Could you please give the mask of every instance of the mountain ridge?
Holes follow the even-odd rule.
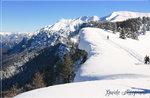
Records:
[[[124,11],[116,11],[114,12],[113,12],[107,16],[102,17],[101,20],[102,21],[108,21],[113,22],[122,21],[132,18],[136,18],[141,17],[139,18],[146,17],[150,17],[150,13],[142,13],[138,12]]]

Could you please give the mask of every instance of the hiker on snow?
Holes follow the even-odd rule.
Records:
[[[149,56],[146,55],[144,59],[145,60],[145,64],[148,64],[150,61],[149,60]]]
[[[107,34],[107,40],[109,40],[109,36]]]

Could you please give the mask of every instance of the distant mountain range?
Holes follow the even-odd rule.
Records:
[[[4,48],[2,49],[4,53],[6,51],[11,48],[12,48],[17,44],[25,37],[27,37],[28,33],[24,32],[0,32],[0,36],[1,40],[0,38],[0,44],[1,44],[0,48]]]

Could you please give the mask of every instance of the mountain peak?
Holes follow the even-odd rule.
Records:
[[[118,11],[114,12],[109,15],[102,18],[101,19],[101,20],[106,21],[116,22],[117,21],[122,21],[132,18],[142,17],[140,18],[145,17],[150,17],[150,13],[141,13],[137,12],[123,11]]]
[[[99,17],[97,16],[82,16],[78,18],[76,18],[82,21],[98,21],[99,19]]]

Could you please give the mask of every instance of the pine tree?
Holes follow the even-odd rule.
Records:
[[[147,34],[146,33],[146,28],[144,24],[143,29],[143,35]]]
[[[70,82],[69,78],[70,80],[70,77],[72,74],[74,70],[73,65],[72,67],[73,63],[73,60],[72,60],[70,55],[68,54],[64,56],[64,59],[62,63],[59,67],[57,71],[58,75],[64,83],[68,83]]]
[[[122,32],[122,28],[120,27],[118,27],[117,31],[120,32]]]
[[[107,28],[108,30],[112,30],[112,26],[110,22],[108,22]]]
[[[35,73],[35,74],[33,78],[31,86],[30,84],[31,89],[34,89],[44,87],[46,86],[44,83],[42,75],[41,76],[40,72],[39,72]]]
[[[115,35],[117,27],[116,23],[114,23],[113,28],[113,32]]]
[[[136,40],[138,40],[138,36],[136,32],[133,32],[132,34],[132,38]]]
[[[121,33],[120,34],[120,38],[125,39],[126,39],[125,33],[125,29],[123,28]]]
[[[131,28],[128,28],[126,29],[127,35],[126,34],[127,38],[132,38],[132,33]]]
[[[105,27],[103,23],[101,26],[101,29],[105,29]]]

